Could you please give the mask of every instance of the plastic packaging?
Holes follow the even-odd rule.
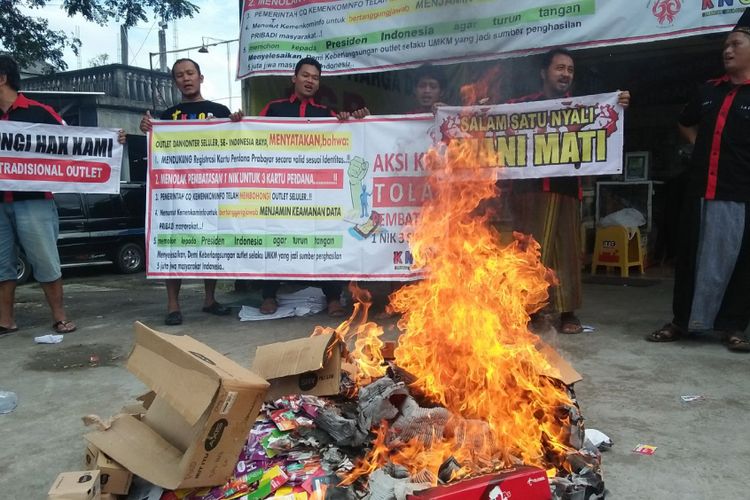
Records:
[[[0,414],[6,414],[14,411],[17,406],[18,399],[16,393],[7,391],[0,391]]]

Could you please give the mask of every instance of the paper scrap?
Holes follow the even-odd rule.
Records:
[[[39,344],[56,344],[62,342],[64,335],[46,334],[48,335],[39,336],[34,338],[34,341]]]
[[[277,311],[273,314],[261,314],[259,308],[247,306],[243,306],[239,314],[240,321],[250,321],[267,320],[298,316],[307,316],[319,313],[325,309],[327,305],[325,296],[320,288],[313,287],[309,287],[293,293],[285,294],[279,294],[277,298],[278,304]]]
[[[585,429],[585,438],[589,440],[594,446],[600,450],[611,448],[613,445],[611,438],[602,432],[598,430],[590,428]]]
[[[585,333],[594,333],[596,330],[594,326],[590,325],[582,325],[582,332]]]
[[[701,395],[681,395],[680,397],[683,402],[690,402],[701,401],[706,399],[705,396]]]
[[[633,450],[633,452],[644,455],[654,455],[657,448],[656,446],[643,444],[638,444]]]

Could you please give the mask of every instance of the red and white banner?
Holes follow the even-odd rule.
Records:
[[[65,126],[6,121],[0,121],[0,190],[15,191],[34,191],[96,193],[119,193],[120,175],[123,147],[117,140],[118,133],[116,129]]]

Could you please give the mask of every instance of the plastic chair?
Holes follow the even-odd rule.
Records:
[[[597,227],[596,232],[594,251],[591,268],[591,274],[595,275],[599,266],[620,268],[620,277],[629,277],[629,267],[638,266],[642,275],[644,271],[644,258],[641,243],[641,237],[639,229],[635,227],[635,234],[629,239],[629,229],[621,226],[613,226],[609,227]]]

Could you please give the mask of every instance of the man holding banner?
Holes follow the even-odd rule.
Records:
[[[313,118],[336,117],[340,120],[347,120],[351,117],[362,118],[371,114],[367,108],[363,108],[350,112],[336,112],[326,106],[317,103],[314,98],[319,89],[322,70],[320,62],[313,58],[307,57],[297,61],[292,79],[294,91],[290,97],[271,101],[262,109],[260,116]],[[345,315],[345,310],[340,301],[342,286],[340,282],[331,281],[320,284],[327,301],[327,311],[330,317],[340,317]],[[260,313],[268,315],[273,314],[278,310],[277,293],[281,283],[276,280],[268,280],[263,283],[262,293],[263,301],[260,308]]]
[[[572,334],[582,333],[582,326],[575,313],[582,303],[580,231],[580,202],[582,195],[579,177],[555,177],[553,178],[514,180],[511,187],[511,207],[513,214],[514,230],[533,236],[541,246],[541,257],[543,264],[556,272],[560,284],[550,289],[550,309],[559,316],[561,333]],[[543,55],[540,71],[543,89],[539,92],[512,100],[508,103],[517,103],[565,98],[570,96],[574,78],[575,66],[572,54],[564,48],[556,48]],[[619,92],[618,102],[624,109],[629,105],[630,95],[627,91]]]
[[[57,242],[59,227],[57,211],[50,192],[40,192],[0,191],[0,335],[18,331],[15,319],[14,306],[18,259],[18,245],[23,248],[33,270],[34,277],[42,286],[53,317],[52,329],[57,333],[69,333],[76,330],[76,325],[67,319],[63,303],[63,290]],[[27,98],[20,92],[20,75],[17,63],[9,56],[0,54],[0,120],[60,125],[64,123],[61,117],[50,107]]]
[[[182,97],[181,102],[163,111],[158,118],[162,120],[178,120],[224,118],[229,118],[233,121],[240,121],[243,115],[242,111],[232,112],[224,105],[204,99],[201,93],[201,85],[204,79],[199,66],[194,60],[185,58],[176,60],[172,68],[172,77]],[[183,322],[179,301],[179,296],[182,280],[178,279],[165,279],[168,299],[168,312],[165,318],[165,325],[179,325]],[[202,311],[211,314],[221,316],[227,315],[231,312],[229,308],[215,300],[216,279],[204,279],[204,285],[205,293]],[[140,126],[141,132],[148,133],[152,128],[152,118],[148,110],[141,120]]]

